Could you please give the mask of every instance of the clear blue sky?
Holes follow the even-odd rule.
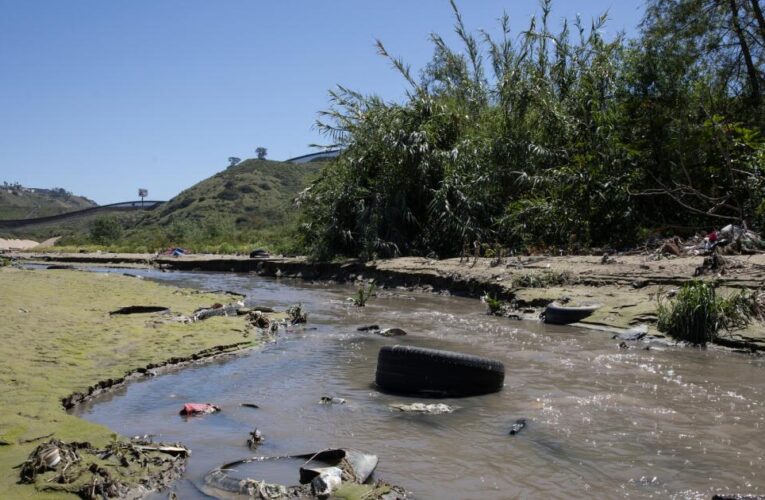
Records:
[[[270,159],[284,159],[313,151],[307,145],[325,141],[312,127],[317,111],[327,107],[327,90],[339,83],[364,93],[375,93],[389,99],[399,99],[405,87],[403,81],[375,51],[374,40],[379,37],[393,55],[401,55],[418,72],[433,54],[427,35],[436,31],[451,41],[453,21],[447,0],[327,1],[185,0],[0,0],[0,179],[33,187],[62,187],[103,204],[136,198],[138,187],[147,187],[151,199],[165,199],[226,167],[228,156],[253,157],[255,146],[267,147]],[[586,21],[609,9],[607,36],[622,30],[633,36],[642,14],[642,0],[557,0],[552,16],[555,23],[580,13]],[[537,0],[457,0],[468,28],[496,31],[498,17],[507,10],[516,33],[525,28],[531,15],[539,10]]]

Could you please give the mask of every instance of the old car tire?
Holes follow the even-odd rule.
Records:
[[[589,316],[601,306],[598,304],[593,304],[577,306],[568,306],[556,302],[547,305],[544,314],[544,319],[545,323],[565,325],[581,321]]]
[[[463,353],[407,346],[396,345],[382,347],[379,352],[376,374],[376,384],[382,391],[408,395],[425,395],[437,397],[454,397],[469,396],[496,392],[502,389],[505,375],[504,365],[498,361]]]

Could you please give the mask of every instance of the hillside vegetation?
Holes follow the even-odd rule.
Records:
[[[433,33],[434,57],[418,74],[378,42],[378,51],[399,72],[409,88],[404,102],[393,102],[340,87],[330,93],[332,105],[318,123],[333,144],[345,148],[302,201],[306,211],[304,233],[307,248],[316,256],[457,255],[478,245],[510,249],[575,252],[594,247],[622,248],[634,245],[655,233],[688,234],[734,224],[765,231],[765,19],[762,0],[647,0],[640,33],[634,38],[604,38],[606,14],[590,23],[579,19],[558,23],[550,1],[542,1],[540,14],[526,26],[512,28],[506,14],[495,30],[473,32],[466,27],[454,3],[455,27],[461,46],[453,49],[438,35]]]
[[[9,184],[5,182],[0,187],[0,219],[26,219],[54,215],[79,210],[96,206],[95,202],[84,197],[74,195],[61,188],[47,189],[29,188],[16,184]]]
[[[156,251],[172,246],[186,247],[194,251],[232,252],[246,251],[254,246],[264,246],[273,251],[295,251],[297,216],[292,201],[318,174],[322,167],[320,163],[298,164],[252,159],[228,168],[188,188],[162,206],[150,211],[97,217],[69,234],[60,243],[64,245],[98,244],[106,248],[127,251]]]

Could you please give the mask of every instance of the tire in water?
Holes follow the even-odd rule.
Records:
[[[457,352],[407,346],[396,345],[382,347],[379,352],[376,374],[376,384],[382,391],[406,395],[425,395],[433,397],[459,397],[485,394],[500,391],[504,385],[505,367],[500,361]]]

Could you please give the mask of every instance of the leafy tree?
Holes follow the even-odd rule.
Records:
[[[265,160],[266,158],[267,153],[267,149],[263,147],[257,147],[255,151],[257,155],[257,159],[260,160]]]
[[[403,60],[390,55],[380,41],[378,51],[408,83],[407,98],[398,104],[340,86],[330,92],[331,109],[321,112],[317,125],[342,153],[301,196],[304,245],[317,257],[345,254],[367,257],[418,254],[454,255],[483,245],[575,251],[594,245],[629,245],[645,230],[688,232],[730,222],[752,226],[765,221],[761,92],[763,47],[760,3],[755,0],[649,0],[641,38],[629,42],[620,35],[609,41],[601,36],[605,15],[586,27],[579,18],[554,30],[549,25],[551,1],[542,2],[541,12],[519,36],[512,35],[507,15],[501,18],[499,35],[469,33],[454,3],[455,29],[463,48],[451,49],[439,35],[431,35],[435,55],[417,79]]]
[[[765,80],[765,21],[762,14],[761,0],[648,0],[643,26],[645,43],[656,43],[684,52],[700,70],[710,76],[712,85],[730,95],[748,95],[750,104],[757,108],[762,106],[763,84]]]

